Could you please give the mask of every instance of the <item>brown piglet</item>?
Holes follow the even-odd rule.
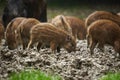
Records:
[[[55,18],[52,19],[51,23],[52,23],[57,26],[58,28],[62,28],[63,30],[68,31],[68,30],[65,29],[63,28],[62,28],[62,26],[65,26],[65,24],[63,24],[63,22],[66,22],[66,24],[68,24],[66,27],[69,27],[67,29],[71,29],[71,30],[69,30],[69,32],[72,32],[71,34],[74,36],[75,39],[79,39],[79,40],[82,40],[86,38],[86,27],[85,27],[85,24],[84,21],[76,17],[73,16],[63,16],[63,15],[58,15],[58,16],[56,16]],[[62,19],[62,18],[64,18]],[[69,28],[70,27],[70,28]]]
[[[18,18],[14,18],[12,21],[11,20],[7,26],[5,34],[6,44],[7,46],[8,44],[8,48],[12,50],[16,48],[17,46],[15,38],[15,31],[21,22],[25,19],[27,18],[21,17],[16,17]]]
[[[27,18],[27,19],[21,22],[21,23],[15,31],[16,34],[15,35],[17,45],[19,45],[23,46],[23,50],[24,49],[27,47],[30,37],[30,31],[33,26],[39,23],[40,23],[40,21],[34,18]]]
[[[90,48],[91,54],[93,54],[94,49],[97,43],[98,43],[98,48],[103,49],[104,49],[104,45],[107,44],[113,46],[113,48],[114,48],[116,52],[120,53],[120,29],[119,25],[114,22],[109,20],[103,20],[105,19],[101,20],[103,19],[99,20],[98,20],[92,23],[88,28],[87,33],[87,37],[88,45]]]
[[[76,39],[77,39],[81,40],[86,39],[86,31],[85,22],[82,20],[76,17],[72,16],[65,16],[67,20],[70,25],[70,26],[72,29],[72,33],[75,38]]]
[[[50,47],[52,51],[52,53],[55,53],[57,48],[58,47],[66,49],[68,52],[75,51],[76,45],[75,39],[74,39],[72,35],[69,34],[65,31],[61,29],[56,28],[55,26],[50,23],[41,23],[39,24],[38,24],[33,27],[32,28],[30,32],[30,39],[27,49],[29,49],[29,47],[33,45],[35,43],[39,42],[38,46],[38,50],[39,50],[41,46],[46,44],[50,44]]]
[[[55,25],[58,29],[61,29],[68,32],[68,33],[72,35],[72,27],[71,29],[70,25],[64,15],[56,15],[58,16],[54,16],[56,17],[52,19],[51,23]]]

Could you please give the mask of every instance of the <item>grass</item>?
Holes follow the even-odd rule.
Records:
[[[60,14],[66,15],[75,16],[80,18],[83,19],[87,16],[89,12],[91,13],[89,8],[84,6],[80,9],[80,7],[79,6],[76,6],[72,7],[68,8],[70,7],[60,7],[62,8],[58,7],[48,7],[48,12],[47,10],[48,14],[48,19],[51,19],[56,16]]]
[[[41,71],[37,70],[24,70],[26,71],[22,71],[18,73],[14,73],[10,76],[8,80],[62,80],[60,76],[56,75],[53,75],[47,74]]]
[[[100,78],[100,80],[120,80],[120,72],[118,73],[110,73]]]
[[[65,6],[65,3],[61,1],[61,3],[59,0],[59,2],[56,0],[56,2],[51,3],[53,2],[48,2],[47,12],[48,14],[47,15],[49,20],[50,20],[56,16],[60,14],[72,16],[75,16],[81,19],[85,20],[88,16],[88,15],[97,10],[103,10],[113,12],[119,12],[119,8],[120,6],[118,5],[111,5],[109,4],[105,5],[103,4],[99,5],[101,4],[95,5],[94,3],[94,5],[87,3],[88,4],[82,3],[84,4],[80,3],[74,3],[73,1],[73,4],[67,3]]]

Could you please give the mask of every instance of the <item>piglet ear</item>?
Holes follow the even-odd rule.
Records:
[[[66,39],[66,41],[71,41],[71,37],[69,36],[67,36]]]

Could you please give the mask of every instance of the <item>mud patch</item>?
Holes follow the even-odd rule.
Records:
[[[28,50],[30,51],[22,50],[10,50],[5,47],[2,46],[0,52],[0,80],[5,80],[8,78],[9,74],[13,72],[17,72],[23,70],[27,68],[31,68],[40,69],[46,72],[51,73],[58,74],[64,78],[64,80],[98,80],[98,78],[105,74],[109,72],[116,72],[120,71],[120,59],[117,57],[119,56],[117,52],[116,54],[112,47],[108,46],[105,46],[105,52],[101,52],[99,49],[95,48],[94,52],[95,52],[91,57],[89,49],[87,49],[87,45],[86,40],[80,40],[78,41],[77,42],[77,51],[75,52],[68,53],[63,49],[61,49],[60,53],[52,54],[51,53],[49,48],[47,49],[41,49],[39,52],[34,49]]]

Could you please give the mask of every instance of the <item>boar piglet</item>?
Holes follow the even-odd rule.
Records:
[[[97,20],[104,19],[106,19],[111,20],[115,22],[119,25],[120,25],[120,16],[115,13],[111,12],[103,11],[96,11],[92,13],[87,17],[87,19],[85,21],[85,26],[87,27],[93,22]]]
[[[62,29],[70,33],[74,36],[75,39],[80,39],[81,40],[86,38],[86,29],[84,21],[78,18],[73,16],[69,16],[57,15],[56,17],[52,19],[51,23],[52,23],[57,26],[57,27]],[[66,23],[66,27],[65,25]]]
[[[68,32],[68,33],[72,35],[72,29],[69,24],[67,20],[64,15],[57,15],[56,17],[52,19],[51,23],[55,25],[58,29],[61,29]]]
[[[70,26],[72,29],[72,33],[76,40],[77,39],[82,40],[86,38],[86,31],[85,22],[82,20],[76,17],[72,16],[65,16],[67,20],[70,25]]]
[[[39,42],[38,47],[38,51],[42,45],[46,44],[50,44],[50,47],[52,51],[52,53],[55,53],[58,46],[59,47],[66,49],[68,52],[75,51],[76,45],[75,39],[74,39],[72,35],[69,34],[65,31],[57,28],[53,25],[49,23],[41,23],[36,25],[31,29],[30,34],[30,39],[27,49],[29,49],[29,47],[33,45],[35,43]]]
[[[19,45],[23,46],[23,50],[24,49],[27,47],[30,37],[30,31],[33,26],[39,23],[40,23],[40,21],[34,18],[27,18],[26,20],[22,21],[18,27],[15,31],[16,34],[15,35],[17,45]]]
[[[98,48],[103,49],[104,49],[104,45],[107,44],[113,46],[113,48],[114,48],[116,52],[120,53],[120,28],[118,24],[114,23],[115,22],[108,20],[103,20],[105,19],[102,20],[98,20],[92,23],[88,28],[87,33],[87,37],[88,45],[90,48],[91,54],[92,54],[97,43],[98,43]]]
[[[15,38],[15,31],[21,22],[25,19],[27,18],[22,17],[18,17],[16,18],[15,18],[9,22],[9,24],[7,26],[5,34],[6,44],[7,46],[8,44],[8,48],[12,50],[16,48],[17,46]]]

